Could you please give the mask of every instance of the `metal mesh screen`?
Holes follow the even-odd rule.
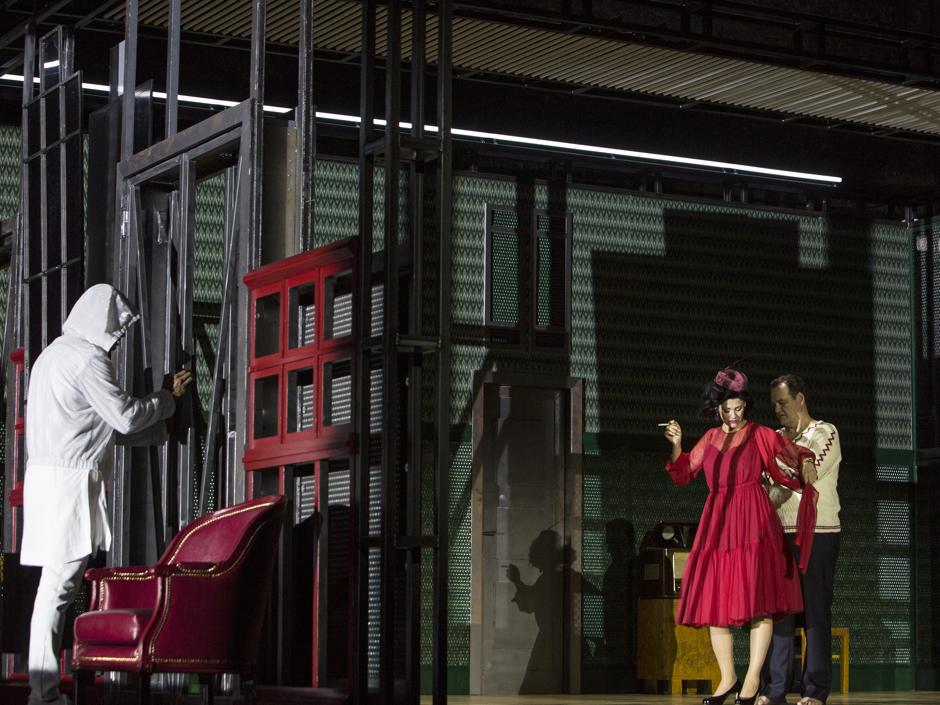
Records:
[[[493,323],[507,325],[517,325],[519,321],[518,260],[518,237],[515,233],[493,232],[492,237],[491,265],[492,269],[492,300],[490,313]]]
[[[660,520],[698,517],[706,487],[673,488],[662,471],[665,453],[654,421],[679,414],[691,441],[707,427],[696,415],[702,381],[735,358],[753,354],[744,366],[758,395],[758,421],[773,422],[759,394],[775,375],[793,370],[811,381],[814,414],[838,424],[843,440],[843,536],[834,624],[851,628],[854,664],[908,665],[911,652],[910,594],[910,488],[912,461],[909,258],[910,232],[900,224],[827,219],[799,214],[568,188],[566,206],[573,219],[571,360],[568,368],[549,359],[467,344],[455,346],[450,419],[461,429],[470,424],[473,371],[493,369],[534,373],[565,373],[585,379],[585,443],[595,445],[595,456],[585,457],[582,561],[585,578],[600,588],[614,562],[606,542],[608,526],[629,523],[635,551],[644,533]],[[483,298],[484,222],[487,203],[514,208],[514,182],[462,175],[454,180],[454,321],[470,324],[478,322]],[[610,613],[604,600],[590,596],[583,603],[585,684],[592,669],[615,668],[631,657],[634,644],[618,642],[607,622],[634,618]],[[452,533],[451,589],[458,595],[469,594],[469,577],[456,566],[470,556]],[[720,308],[730,295],[737,308],[730,327]],[[548,207],[548,189],[535,186],[534,208]],[[787,295],[795,285],[811,295],[795,299]],[[456,602],[450,606],[452,623],[463,619]],[[452,646],[452,659],[469,652]],[[747,661],[742,639],[737,658]],[[857,385],[856,379],[873,379],[874,385]],[[892,543],[877,540],[873,527]]]

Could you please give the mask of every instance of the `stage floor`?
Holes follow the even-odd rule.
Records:
[[[629,694],[625,695],[538,695],[512,696],[464,696],[452,695],[448,697],[448,705],[685,705],[700,704],[702,699],[701,695],[664,695]],[[940,705],[940,692],[887,692],[865,693],[858,692],[846,694],[836,693],[830,696],[827,705]],[[796,694],[790,694],[789,703],[795,705],[799,698]],[[430,705],[431,701],[430,697],[422,697],[422,705]]]

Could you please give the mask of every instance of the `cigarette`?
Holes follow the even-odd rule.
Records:
[[[656,425],[660,427],[665,427],[669,425],[668,421],[667,423],[660,423]]]

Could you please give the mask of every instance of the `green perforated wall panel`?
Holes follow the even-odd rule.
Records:
[[[224,262],[224,181],[221,175],[198,182],[195,191],[195,256],[193,297],[194,301],[220,304],[222,296],[221,286]]]
[[[701,386],[716,369],[742,357],[758,401],[758,420],[772,424],[764,391],[772,377],[788,370],[803,375],[811,385],[813,412],[838,424],[843,440],[843,511],[844,535],[834,622],[852,629],[853,664],[906,666],[911,664],[911,509],[909,495],[912,462],[911,375],[910,233],[903,225],[832,219],[786,212],[682,201],[571,187],[562,202],[573,219],[572,328],[570,359],[469,344],[455,345],[450,418],[460,428],[470,423],[472,373],[495,369],[570,375],[585,379],[585,431],[590,453],[584,460],[584,516],[582,556],[584,576],[599,588],[613,566],[606,542],[608,529],[630,532],[637,548],[645,532],[661,519],[698,517],[705,487],[673,488],[662,472],[665,449],[654,424],[671,416],[682,420],[689,443],[708,427],[696,414]],[[485,205],[516,206],[518,187],[513,181],[461,175],[454,180],[454,320],[469,327],[482,324]],[[632,644],[611,640],[602,597],[584,598],[585,671],[614,668]],[[527,186],[523,196],[534,209],[550,206],[548,188]],[[742,639],[737,657],[747,660]]]
[[[18,210],[20,153],[19,129],[7,127],[0,127],[0,221],[14,216]],[[9,281],[9,269],[5,268],[0,271],[0,338],[2,338],[6,307],[7,289]],[[1,423],[0,425],[0,459],[5,459],[5,441],[6,435]],[[0,496],[5,496],[4,474],[0,472]],[[0,520],[4,511],[0,507]]]
[[[18,202],[20,171],[20,148],[19,129],[8,127],[0,127],[0,219],[4,219],[14,216],[18,209]]]
[[[346,161],[318,160],[315,166],[315,211],[313,248],[358,235],[358,209],[359,203],[358,164]],[[383,169],[377,167],[374,171],[373,200],[373,251],[381,251],[384,239],[384,188],[385,178]],[[405,242],[409,231],[407,202],[408,194],[408,171],[403,169],[399,184],[399,229],[400,241]]]
[[[464,342],[454,346],[450,415],[459,438],[470,424],[472,373],[492,369],[575,376],[585,379],[584,535],[581,556],[585,578],[600,587],[634,566],[611,563],[610,532],[631,535],[634,553],[645,531],[662,518],[695,518],[704,499],[705,485],[673,488],[662,474],[663,451],[655,422],[675,415],[693,438],[707,426],[695,417],[701,383],[718,367],[741,357],[756,391],[782,370],[800,372],[811,382],[814,413],[837,423],[843,435],[843,539],[834,622],[852,629],[853,665],[906,665],[912,661],[910,599],[929,607],[936,588],[919,569],[917,583],[910,581],[911,567],[936,565],[932,553],[912,554],[910,532],[924,529],[923,517],[933,505],[918,495],[919,512],[912,513],[911,480],[909,232],[900,225],[826,219],[794,213],[671,200],[569,186],[561,204],[573,217],[572,331],[569,357],[500,349]],[[454,181],[454,255],[453,316],[456,324],[480,326],[483,312],[484,216],[486,204],[548,208],[560,204],[544,185],[460,175]],[[469,665],[469,480],[471,449],[468,441],[455,446],[449,513],[451,532],[449,664],[458,670]],[[358,176],[354,162],[318,161],[314,246],[357,234]],[[197,188],[196,300],[220,300],[222,181],[211,179]],[[632,625],[630,614],[612,617],[602,598],[589,597],[584,602],[585,672],[615,670],[632,655],[632,638],[618,638],[614,625]],[[14,213],[19,176],[19,131],[0,129],[0,218]],[[382,171],[376,170],[376,250],[382,246]],[[201,397],[207,405],[209,370],[198,359]],[[425,618],[422,661],[430,663],[430,635]],[[917,634],[921,649],[936,649],[933,635]],[[426,384],[425,407],[429,410],[433,384]],[[758,418],[770,422],[765,408],[758,407]],[[431,604],[425,599],[422,612],[427,618]],[[425,321],[434,322],[430,306]]]

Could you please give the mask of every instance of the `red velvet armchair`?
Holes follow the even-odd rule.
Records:
[[[80,699],[96,670],[134,672],[140,676],[140,699],[145,702],[149,695],[149,675],[156,672],[239,673],[245,681],[252,681],[263,616],[270,593],[271,576],[285,509],[285,498],[270,495],[204,515],[184,528],[172,541],[155,566],[88,569],[84,577],[92,583],[90,610],[77,618],[74,624],[73,667],[76,678],[75,699]]]

